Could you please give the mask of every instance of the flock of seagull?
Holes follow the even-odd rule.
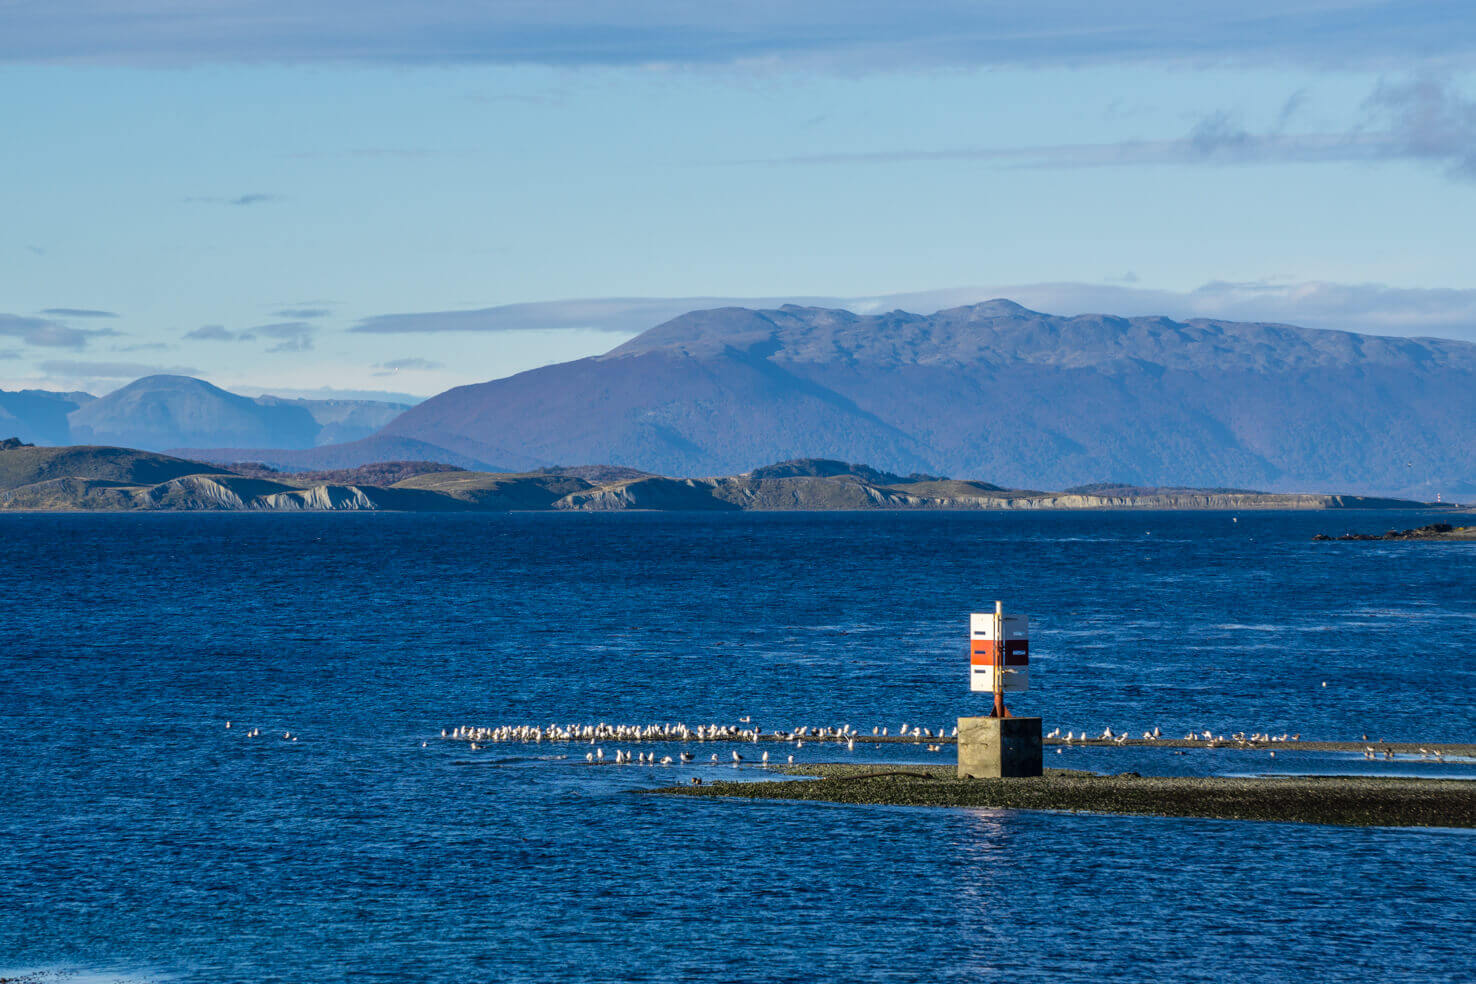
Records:
[[[1187,732],[1181,740],[1187,742],[1202,742],[1209,748],[1225,745],[1248,747],[1266,743],[1301,741],[1301,735],[1286,733],[1275,735],[1268,733],[1252,733],[1238,732],[1228,736],[1206,730],[1202,732]],[[1045,736],[1049,739],[1057,738],[1067,744],[1077,741],[1110,741],[1120,745],[1126,744],[1132,738],[1127,732],[1115,733],[1111,727],[1106,727],[1101,734],[1093,737],[1085,729],[1078,735],[1071,731],[1062,736],[1060,727]],[[1142,732],[1140,741],[1152,742],[1164,739],[1161,729],[1155,726],[1152,730]]]
[[[258,737],[260,734],[260,727],[254,727],[246,731],[246,737]],[[295,742],[299,739],[289,731],[283,733],[283,740],[291,741]],[[232,729],[232,721],[225,721],[225,729]]]
[[[711,723],[691,725],[681,722],[632,725],[602,723],[592,724],[506,725],[494,727],[458,726],[440,731],[442,739],[466,741],[473,752],[490,743],[588,742],[592,747],[604,742],[788,742],[796,749],[804,747],[805,740],[841,743],[853,751],[857,740],[869,737],[848,724],[833,726],[800,725],[790,730],[765,731],[751,723],[751,716],[744,716],[738,725]],[[584,756],[589,764],[628,763],[658,765],[691,764],[696,754],[684,751],[675,758],[668,754],[658,759],[656,753],[638,752],[633,760],[631,751],[617,748],[613,759],[606,759],[604,747],[598,747]],[[897,737],[920,743],[957,737],[957,727],[948,735],[943,726],[935,730],[903,723],[897,730]],[[890,727],[873,727],[871,738],[891,738]],[[746,759],[735,749],[729,754],[735,767]],[[762,751],[756,760],[766,767],[770,762],[770,752]],[[927,743],[929,752],[941,751],[942,743]],[[720,764],[718,754],[712,753],[708,764]],[[793,764],[794,755],[789,753],[786,763]]]
[[[463,725],[441,729],[441,739],[465,741],[473,752],[490,743],[588,742],[594,748],[584,756],[589,763],[669,765],[694,763],[696,754],[686,751],[658,758],[656,753],[616,749],[609,759],[600,743],[630,742],[784,742],[801,749],[806,741],[843,743],[853,751],[858,740],[878,739],[926,744],[927,752],[941,752],[943,742],[957,739],[958,727],[933,729],[904,723],[893,731],[887,726],[872,727],[869,736],[847,723],[836,726],[801,725],[789,730],[764,731],[745,716],[736,724],[710,723],[691,725],[682,722],[635,725],[602,723],[591,724],[508,725],[489,727]],[[1301,741],[1301,734],[1237,733],[1226,735],[1207,730],[1187,732],[1180,741],[1211,747],[1253,748],[1267,744]],[[1115,732],[1109,725],[1098,734],[1056,728],[1044,737],[1066,745],[1081,742],[1124,744],[1131,740],[1150,742],[1169,740],[1158,726],[1143,732],[1137,740],[1126,732]],[[1362,752],[1365,760],[1396,759],[1394,748],[1365,745]],[[1419,747],[1420,760],[1444,761],[1444,750]],[[734,749],[729,756],[736,767],[746,758]],[[770,752],[764,751],[755,758],[766,767],[770,762]],[[299,737],[286,730],[281,736],[283,741],[296,742]],[[260,737],[260,726],[246,730],[245,737]],[[707,764],[720,765],[719,755],[712,753]],[[786,761],[793,764],[794,754],[789,754]],[[224,728],[232,729],[232,722],[227,720]]]

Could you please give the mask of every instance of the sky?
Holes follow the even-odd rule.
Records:
[[[1289,0],[1216,5],[1146,0],[748,2],[420,0],[0,0],[0,387],[108,391],[150,372],[187,372],[245,394],[393,393],[416,397],[610,349],[639,331],[693,307],[794,302],[922,312],[1002,296],[1048,312],[1218,317],[1476,341],[1476,24],[1464,3]]]

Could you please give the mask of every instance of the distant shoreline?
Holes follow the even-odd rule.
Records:
[[[383,462],[334,473],[296,476],[255,465],[224,466],[133,449],[100,446],[42,447],[7,442],[0,449],[0,512],[327,512],[350,511],[439,512],[860,512],[1103,511],[1458,511],[1459,505],[1387,497],[1317,493],[1277,493],[1243,489],[1095,485],[1055,491],[1004,488],[987,482],[926,475],[901,476],[859,465],[825,459],[797,459],[730,476],[679,479],[613,466],[582,466],[517,473],[474,472],[432,462]]]

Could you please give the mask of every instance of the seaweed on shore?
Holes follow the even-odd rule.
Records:
[[[861,805],[877,805],[1015,809],[1372,826],[1476,827],[1476,782],[1466,780],[1365,777],[1156,777],[1127,773],[1109,776],[1049,768],[1041,778],[958,779],[952,766],[895,767],[827,764],[783,769],[784,773],[819,777],[779,782],[717,782],[652,790],[660,794],[758,799],[823,801]]]

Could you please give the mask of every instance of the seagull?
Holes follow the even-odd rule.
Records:
[[[736,765],[742,761],[743,761],[742,757],[736,750],[731,753],[733,762]]]

